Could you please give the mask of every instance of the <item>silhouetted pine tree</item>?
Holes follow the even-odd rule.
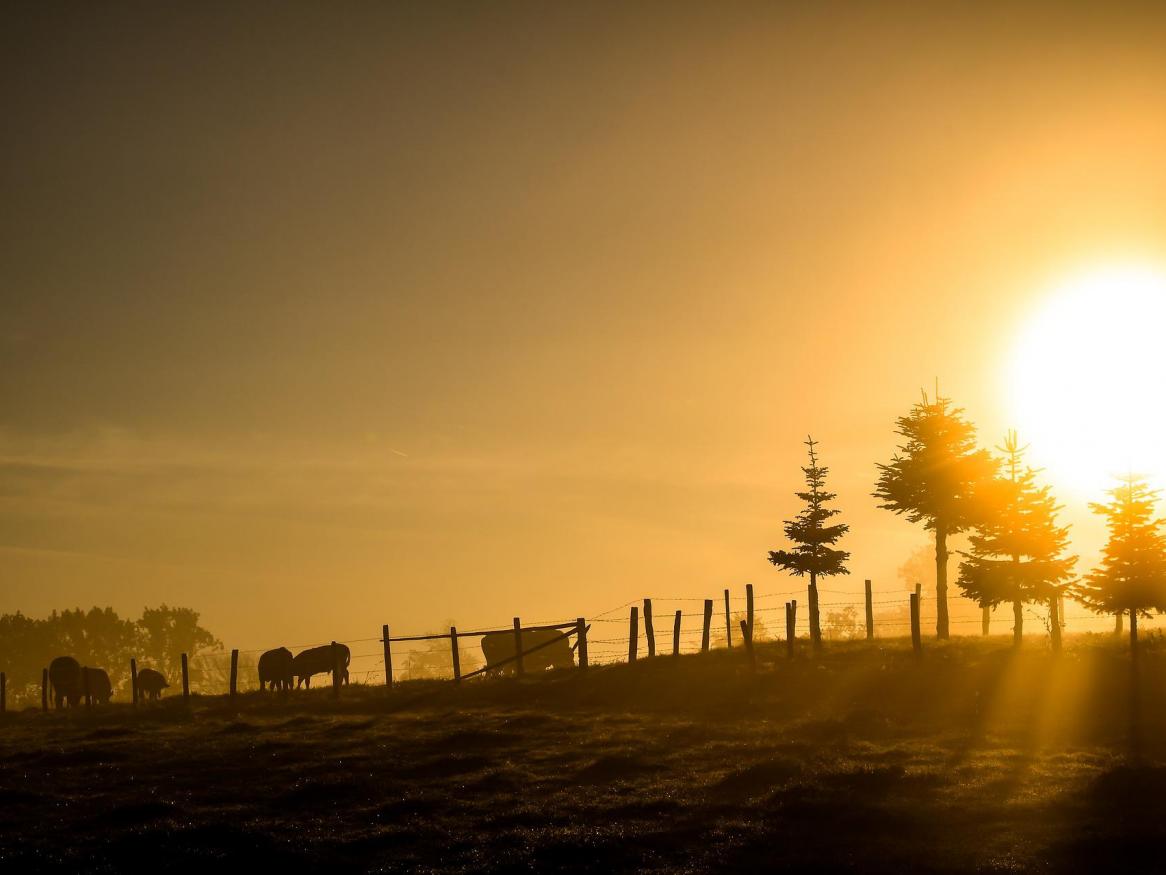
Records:
[[[1166,611],[1166,537],[1161,530],[1166,521],[1153,517],[1159,491],[1150,489],[1143,477],[1129,473],[1116,487],[1106,492],[1112,499],[1107,503],[1091,503],[1090,509],[1106,518],[1108,540],[1103,550],[1100,564],[1082,582],[1077,595],[1094,612],[1108,614],[1129,613],[1131,651],[1136,652],[1138,615],[1149,616],[1150,610]]]
[[[806,442],[810,466],[802,468],[808,491],[795,493],[806,505],[795,519],[785,522],[783,527],[786,537],[795,545],[792,550],[769,551],[768,558],[771,563],[800,577],[808,574],[810,578],[809,595],[811,641],[815,648],[821,647],[821,630],[817,586],[817,577],[849,574],[844,564],[849,558],[849,553],[832,547],[849,529],[848,524],[825,524],[840,512],[827,506],[837,496],[825,490],[825,480],[829,469],[818,465],[813,438],[809,436]]]
[[[978,521],[976,493],[985,482],[990,482],[998,466],[988,453],[975,445],[975,427],[964,418],[960,409],[949,409],[950,400],[939,396],[932,403],[923,392],[922,401],[913,406],[910,414],[897,420],[896,433],[907,439],[888,465],[878,464],[880,472],[874,497],[882,501],[881,507],[906,516],[910,522],[923,522],[926,529],[934,533],[936,548],[937,637],[944,640],[950,636],[947,600],[947,537],[970,527]]]
[[[970,536],[970,547],[960,568],[958,583],[964,594],[981,605],[994,607],[1003,602],[1012,602],[1014,617],[1014,643],[1019,646],[1023,632],[1023,606],[1027,601],[1045,604],[1049,611],[1049,627],[1055,651],[1060,649],[1060,624],[1057,606],[1064,582],[1069,578],[1077,557],[1066,555],[1069,540],[1068,527],[1056,525],[1056,514],[1060,509],[1047,486],[1036,486],[1036,471],[1022,464],[1025,447],[1019,446],[1015,432],[1009,431],[1000,449],[1004,456],[1005,476],[997,478],[980,492],[984,514]]]

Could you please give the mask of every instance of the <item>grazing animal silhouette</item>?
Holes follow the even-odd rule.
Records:
[[[570,668],[574,666],[573,652],[568,638],[562,635],[562,631],[550,629],[529,629],[522,632],[522,646],[524,652],[550,641],[554,642],[532,653],[527,653],[523,658],[523,666],[525,671],[541,671],[551,668]],[[488,668],[498,673],[515,673],[516,661],[500,664],[516,655],[514,632],[508,631],[492,632],[483,636],[481,644]]]
[[[112,687],[110,679],[106,671],[100,668],[82,667],[81,672],[81,683],[82,695],[86,690],[95,704],[108,704],[112,696]]]
[[[82,670],[79,662],[71,656],[61,656],[53,659],[49,666],[49,678],[53,692],[55,707],[59,709],[66,705],[73,707],[80,703],[82,694]]]
[[[292,663],[292,673],[296,679],[296,689],[302,683],[309,688],[311,675],[333,672],[333,658],[331,644],[306,649],[295,656]],[[337,659],[341,681],[346,684],[349,682],[349,666],[351,655],[347,645],[337,643],[336,647],[338,652]]]
[[[287,690],[293,688],[293,668],[294,656],[286,646],[264,652],[258,662],[258,672],[261,690],[266,688],[269,683],[272,690]]]
[[[148,694],[151,700],[156,700],[160,698],[162,690],[169,687],[167,680],[160,672],[149,668],[138,670],[137,679],[139,694]]]

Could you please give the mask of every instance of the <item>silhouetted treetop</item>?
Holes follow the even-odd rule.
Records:
[[[806,443],[808,449],[809,465],[802,468],[808,490],[795,493],[805,506],[795,518],[784,523],[784,533],[793,545],[793,549],[770,551],[768,558],[772,564],[797,576],[809,576],[808,598],[811,642],[816,651],[821,645],[821,631],[817,584],[817,577],[849,574],[845,564],[850,554],[833,547],[848,530],[848,525],[838,523],[827,524],[839,511],[827,505],[837,496],[824,488],[828,469],[818,465],[813,438],[808,436]]]
[[[770,551],[768,557],[771,563],[798,576],[830,576],[848,574],[845,563],[849,558],[849,553],[832,547],[849,529],[849,525],[838,523],[827,525],[828,521],[840,513],[827,505],[837,496],[825,490],[825,480],[829,469],[818,465],[815,450],[816,443],[809,437],[806,442],[810,464],[802,468],[808,490],[795,493],[805,506],[797,516],[783,525],[784,534],[794,544],[793,549]]]
[[[923,392],[922,400],[914,405],[908,415],[896,419],[896,432],[905,440],[888,464],[878,464],[879,476],[873,496],[881,501],[880,507],[904,515],[913,523],[921,522],[935,534],[936,554],[937,638],[947,638],[949,634],[947,602],[947,537],[973,526],[982,516],[978,497],[984,485],[991,482],[998,465],[987,452],[976,447],[975,427],[965,419],[962,409],[950,407],[950,400],[937,395],[933,402]]]
[[[1109,536],[1099,564],[1080,584],[1077,595],[1088,607],[1099,613],[1129,612],[1131,619],[1131,642],[1136,641],[1136,615],[1147,615],[1150,610],[1166,611],[1166,536],[1163,532],[1164,521],[1154,515],[1159,493],[1149,487],[1144,477],[1130,473],[1121,479],[1120,484],[1107,492],[1111,500],[1105,503],[1091,503],[1090,508],[1105,518]]]
[[[916,403],[909,414],[896,420],[896,433],[905,439],[889,463],[876,465],[880,472],[874,496],[882,502],[879,506],[905,516],[912,523],[922,522],[928,531],[942,526],[947,534],[954,534],[973,526],[979,518],[975,499],[981,486],[990,482],[998,467],[988,452],[977,447],[975,426],[965,419],[963,409],[950,407],[950,399],[939,397],[932,403],[924,392],[921,402]]]
[[[163,605],[157,609],[145,608],[139,621],[123,619],[111,607],[54,611],[46,618],[30,618],[20,613],[0,615],[0,663],[8,675],[9,689],[14,698],[35,697],[42,670],[55,656],[69,655],[75,657],[82,665],[106,669],[115,688],[128,682],[128,663],[131,656],[172,676],[177,674],[180,653],[187,652],[192,658],[201,652],[222,647],[217,639],[199,624],[199,614],[191,609]]]
[[[1014,637],[1019,644],[1023,628],[1022,606],[1029,601],[1050,605],[1050,620],[1056,621],[1055,599],[1061,594],[1061,587],[1071,576],[1076,556],[1068,555],[1069,527],[1057,525],[1056,516],[1061,507],[1056,503],[1049,486],[1036,485],[1036,471],[1022,463],[1026,447],[1020,446],[1016,433],[1010,431],[999,450],[1003,455],[1005,474],[982,485],[980,495],[981,517],[969,538],[970,546],[961,565],[958,583],[965,595],[983,606],[993,606],[1010,601],[1014,607]]]
[[[203,651],[222,648],[222,643],[212,634],[199,624],[200,613],[190,608],[163,605],[158,608],[144,608],[141,619],[136,624],[139,631],[139,645],[143,659],[169,676],[174,677],[180,669],[180,658],[182,653],[195,654]]]

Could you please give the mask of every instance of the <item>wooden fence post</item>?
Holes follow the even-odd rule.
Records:
[[[390,690],[393,685],[393,678],[389,628],[388,624],[382,625],[382,634],[384,661],[386,680],[386,685]]]
[[[451,650],[452,666],[455,683],[460,684],[461,680],[461,675],[460,656],[458,642],[458,636],[456,628],[451,626],[450,630]]]
[[[725,623],[726,625],[726,643],[728,648],[732,649],[732,630],[730,600],[730,590],[725,588],[724,593]]]
[[[332,678],[333,698],[339,698],[340,691],[341,673],[339,662],[339,651],[336,640],[330,641],[330,653],[332,668]]]
[[[910,608],[911,630],[912,645],[915,655],[920,656],[921,650],[920,610],[918,593],[913,593],[910,597]]]
[[[42,671],[42,712],[48,712],[49,690],[49,678],[48,669],[45,667]]]
[[[751,630],[749,629],[746,621],[742,620],[740,623],[744,645],[748,656],[751,672],[756,674],[756,659],[753,646]]]
[[[629,644],[629,649],[628,662],[632,663],[636,662],[638,645],[638,607],[633,606],[630,611]]]
[[[815,581],[808,586],[809,616],[811,645],[813,650],[817,651],[821,649],[821,637],[820,610],[817,585]]]
[[[644,599],[643,614],[648,656],[655,657],[655,649],[654,626],[651,599]]]
[[[576,621],[576,626],[577,648],[580,669],[584,670],[588,668],[588,652],[587,631],[585,618],[579,617]]]
[[[6,713],[6,675],[4,672],[0,672],[0,714]]]
[[[794,654],[794,638],[795,632],[793,610],[793,605],[789,602],[785,602],[785,626],[786,648],[787,657],[792,658]]]
[[[866,628],[866,640],[873,640],[874,636],[874,617],[873,606],[872,583],[870,579],[864,580],[865,588],[865,606]]]
[[[915,588],[915,593],[917,604],[917,609],[920,614],[920,628],[921,626],[921,608],[923,599],[922,598],[922,584],[916,581]]]
[[[237,694],[238,660],[238,656],[239,650],[233,649],[231,653],[229,685],[229,696],[233,701]]]
[[[184,702],[188,702],[190,694],[189,689],[189,672],[188,655],[182,652],[181,657],[182,693]]]
[[[520,677],[524,675],[523,642],[523,638],[521,622],[519,617],[514,617],[513,622],[516,658],[515,667],[516,675]]]
[[[82,690],[82,696],[84,700],[86,710],[91,710],[92,706],[92,696],[90,686],[90,671],[87,666],[83,666],[81,670]]]
[[[990,633],[991,608],[987,605],[982,605],[982,636],[988,637]]]
[[[711,621],[713,609],[713,601],[710,599],[704,602],[703,626],[702,639],[702,653],[708,653],[710,644],[710,637]]]
[[[130,665],[131,683],[132,703],[135,708],[139,701],[138,678],[136,658],[130,658]]]
[[[682,617],[682,610],[677,610],[674,617],[673,638],[673,656],[677,658],[680,654],[680,641]]]
[[[749,631],[749,636],[751,640],[754,626],[754,598],[753,585],[750,583],[746,585],[746,619]]]
[[[796,627],[797,601],[796,600],[791,600],[790,625],[790,641],[796,641],[797,632]],[[793,655],[792,644],[790,654]]]

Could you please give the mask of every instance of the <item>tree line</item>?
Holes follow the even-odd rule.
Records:
[[[122,618],[111,607],[54,611],[45,618],[31,618],[19,612],[0,615],[0,663],[6,670],[10,693],[15,699],[39,699],[42,669],[57,655],[73,655],[82,665],[105,668],[115,689],[129,684],[129,659],[136,658],[141,665],[148,665],[172,679],[179,675],[181,653],[193,654],[222,650],[222,643],[199,623],[200,614],[192,608],[163,606],[145,609],[137,620]]]
[[[956,584],[965,596],[987,611],[1005,603],[1013,606],[1015,644],[1022,642],[1024,605],[1033,604],[1047,608],[1053,649],[1061,648],[1059,605],[1067,595],[1098,614],[1114,615],[1118,633],[1128,616],[1131,648],[1137,650],[1137,619],[1166,611],[1166,520],[1155,516],[1159,495],[1140,474],[1128,473],[1106,492],[1108,501],[1091,503],[1089,509],[1105,518],[1108,536],[1099,564],[1083,576],[1074,575],[1078,557],[1070,553],[1069,527],[1057,521],[1063,507],[1024,459],[1026,451],[1014,430],[1008,432],[994,454],[978,445],[975,426],[945,397],[923,398],[895,422],[895,433],[903,440],[889,462],[880,464],[873,494],[879,506],[924,527],[934,538],[935,561],[936,635],[940,640],[949,638],[948,589],[949,537],[966,533],[969,547],[958,553],[960,560]],[[825,485],[829,469],[819,464],[816,441],[807,438],[809,464],[802,468],[806,489],[795,493],[805,507],[782,527],[791,548],[769,551],[769,561],[778,568],[808,580],[811,642],[818,648],[822,638],[817,592],[819,578],[848,574],[849,553],[836,547],[850,527],[834,519],[840,512],[830,505],[836,497]]]

